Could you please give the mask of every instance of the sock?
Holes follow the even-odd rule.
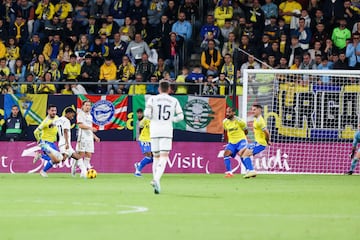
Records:
[[[140,162],[138,166],[138,171],[141,171],[146,165],[151,163],[153,162],[153,158],[151,157],[144,157]]]
[[[357,157],[356,159],[355,157],[352,161],[350,171],[354,171],[357,165],[358,161]]]
[[[157,171],[156,167],[159,162],[159,157],[154,157],[153,160],[152,168],[153,176],[154,179],[156,172],[156,169]]]
[[[244,166],[247,172],[247,169],[248,171],[246,164],[244,160],[244,158],[240,157],[242,158],[240,158],[242,163]]]
[[[51,160],[49,162],[48,160],[44,168],[43,169],[44,172],[46,172],[53,167],[53,164]]]
[[[227,172],[231,172],[232,168],[231,170],[231,158],[230,156],[226,156],[224,157],[224,161],[225,167]]]
[[[90,163],[90,158],[86,157],[84,157],[84,164],[87,169],[90,169],[91,168]]]
[[[50,146],[46,144],[43,146],[43,150],[48,153],[53,155],[59,162],[63,160],[63,155],[58,151],[50,147]]]
[[[164,156],[160,156],[160,158],[158,164],[156,164],[156,172],[154,176],[154,180],[158,182],[159,183],[162,176],[165,170],[167,162],[168,162],[168,157]]]
[[[251,171],[254,170],[251,159],[250,157],[246,157],[244,160],[245,165],[247,170]]]
[[[78,159],[80,160],[75,161],[75,165],[76,163],[78,167],[79,166],[82,175],[86,174],[87,170],[85,166],[84,162],[82,158]]]

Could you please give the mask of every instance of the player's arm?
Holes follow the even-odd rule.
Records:
[[[248,129],[246,121],[242,119],[238,119],[238,120],[240,127],[243,131],[245,135],[248,135]]]
[[[360,134],[360,133],[358,130],[354,136],[354,137],[352,145],[352,150],[350,156],[352,158],[353,158],[356,152],[358,142],[358,138]]]
[[[69,133],[69,129],[64,129],[64,133],[65,143],[65,149],[68,149],[70,145],[69,140],[68,142],[69,137],[68,139]]]
[[[271,145],[270,136],[269,130],[265,127],[263,130],[263,131],[265,135],[265,139],[268,145]]]
[[[47,119],[43,120],[39,126],[35,129],[33,133],[34,133],[34,136],[37,142],[39,142],[41,140],[43,128],[45,127],[45,120]]]
[[[179,102],[177,101],[176,100],[175,107],[175,112],[176,116],[175,114],[173,121],[175,122],[179,122],[183,120],[184,119],[184,115],[181,107]]]
[[[94,133],[93,132],[93,137],[96,142],[100,142],[100,138]]]
[[[145,117],[151,120],[152,118],[152,114],[153,110],[152,106],[151,102],[152,104],[152,98],[150,98],[146,104],[146,106],[144,112],[144,117]]]
[[[88,126],[81,122],[76,123],[78,124],[78,127],[84,130],[90,130],[94,132],[98,131],[96,130],[98,129],[91,127],[93,126]]]

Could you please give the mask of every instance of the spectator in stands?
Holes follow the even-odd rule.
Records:
[[[106,18],[109,14],[109,6],[106,2],[105,0],[95,0],[95,1],[92,5],[91,3],[90,12],[90,16],[94,16],[95,19],[97,24],[98,24],[98,27],[102,25],[102,23],[106,21]]]
[[[23,46],[28,38],[28,29],[25,23],[25,22],[21,16],[17,16],[16,19],[16,21],[11,25],[10,26],[9,31],[9,35],[15,37],[16,41],[19,46]]]
[[[59,34],[55,34],[52,38],[52,36],[49,36],[49,42],[45,44],[43,51],[43,55],[44,55],[46,61],[50,62],[56,60],[56,61],[60,61],[62,58],[63,53],[62,51],[63,47],[63,43],[61,41],[60,36]]]
[[[214,76],[212,75],[208,75],[206,81],[204,83],[202,95],[217,95],[218,93],[218,85],[216,83],[216,78],[214,82]]]
[[[230,33],[234,31],[234,26],[232,24],[232,20],[230,19],[225,19],[225,23],[223,27],[220,29],[222,42],[228,41],[228,37]]]
[[[279,65],[277,68],[278,69],[286,69],[290,68],[288,66],[287,58],[284,56],[283,56],[280,58]]]
[[[234,81],[236,76],[235,77],[236,72],[235,67],[232,61],[232,56],[229,54],[225,54],[224,59],[224,63],[221,69],[220,73],[224,73],[229,81],[232,82]]]
[[[359,10],[357,7],[353,6],[351,0],[344,0],[343,7],[344,5],[343,11],[344,9],[343,16],[347,23],[347,26],[345,26],[349,29],[352,29],[353,25],[359,20]]]
[[[159,83],[158,85],[159,80],[158,82],[158,77],[156,75],[152,75],[150,78],[150,82],[153,84],[150,84],[146,85],[146,94],[148,94],[155,95],[159,93],[158,91]]]
[[[215,48],[215,41],[210,39],[208,42],[208,49],[202,51],[201,58],[201,65],[203,69],[203,73],[207,75],[212,75],[217,76],[221,62],[222,58],[221,57],[220,51]]]
[[[235,34],[232,32],[230,32],[228,36],[228,41],[227,41],[223,44],[222,53],[223,58],[226,54],[230,54],[231,58],[233,56],[234,50],[235,48],[236,50],[239,46],[239,45],[236,41]]]
[[[139,33],[137,33],[136,32],[134,41],[131,41],[127,47],[126,51],[126,55],[133,59],[137,65],[141,60],[142,58],[142,54],[145,53],[146,53],[148,57],[151,54],[150,49],[147,43],[142,39],[142,35]]]
[[[186,79],[189,73],[189,69],[185,66],[184,65],[181,71],[181,74],[178,75],[175,82],[176,82],[176,90],[175,94],[187,94],[188,92],[188,87],[186,85],[182,85],[179,83],[185,83],[186,81]]]
[[[139,22],[135,25],[136,33],[140,33],[141,35],[143,40],[148,44],[150,44],[153,39],[154,34],[154,30],[152,27],[148,22],[148,20],[146,16],[142,17],[140,22]]]
[[[254,54],[256,53],[255,48],[250,42],[249,36],[245,35],[244,34],[241,38],[241,41],[239,45],[239,53],[237,58],[236,61],[238,61],[239,66],[240,66],[247,61],[248,58],[248,54]],[[249,53],[247,54],[245,53]]]
[[[299,24],[300,19],[304,19],[304,26],[305,28],[309,28],[311,33],[310,25],[311,27],[311,19],[309,15],[307,10],[306,9],[302,9],[299,17],[294,18],[290,27],[291,30],[293,31],[298,28],[299,28],[300,25]]]
[[[70,62],[66,64],[65,69],[64,67],[63,78],[67,81],[75,82],[81,73],[81,66],[78,62],[77,64],[77,58],[75,54],[71,54],[73,55],[70,55]]]
[[[299,21],[299,27],[292,32],[292,35],[296,35],[299,40],[299,43],[302,49],[306,51],[307,50],[308,50],[310,46],[311,36],[311,32],[310,28],[305,26],[305,20],[304,18],[300,18]]]
[[[323,15],[323,13],[321,9],[316,9],[315,14],[316,15],[311,18],[310,28],[313,33],[315,32],[316,28],[317,25],[321,23],[324,26],[325,32],[328,32],[328,27],[326,21],[326,20]]]
[[[140,84],[138,83],[147,82],[143,79],[143,75],[139,73],[138,73],[135,75],[135,83],[137,83],[138,84],[133,84],[130,86],[128,94],[130,95],[141,94],[146,94],[146,85],[144,84]],[[134,80],[132,81],[133,83],[134,81]]]
[[[277,24],[277,17],[273,16],[271,16],[269,22],[269,24],[264,27],[264,34],[265,34],[269,35],[271,43],[272,42],[278,41],[279,37],[280,39],[279,30],[279,26]]]
[[[161,16],[161,20],[159,24],[156,26],[155,30],[156,34],[154,36],[159,43],[161,48],[166,45],[169,40],[169,35],[171,31],[171,25],[168,20],[168,18],[166,15],[162,15],[164,16]]]
[[[154,74],[155,70],[155,65],[148,60],[148,54],[144,52],[142,55],[141,61],[136,65],[136,75],[139,74],[143,75],[142,76],[142,81],[147,82],[149,82],[150,78],[150,76]]]
[[[6,53],[7,65],[8,65],[11,72],[14,72],[16,59],[18,59],[20,56],[20,50],[18,46],[14,37],[10,37],[7,44]]]
[[[201,24],[199,18],[199,10],[197,4],[192,0],[185,0],[183,4],[179,7],[179,13],[181,12],[185,13],[185,20],[189,21],[193,26],[194,24],[194,28],[198,30],[200,28]]]
[[[321,50],[323,50],[325,49],[326,39],[330,38],[328,32],[325,31],[325,27],[323,23],[322,24],[321,22],[316,25],[316,29],[314,33],[313,31],[311,42],[311,44],[313,47],[316,41],[320,42],[321,48]]]
[[[27,26],[30,37],[33,31],[33,27],[35,16],[35,10],[34,5],[31,1],[25,0],[21,0],[18,2],[20,2],[19,6],[17,9],[17,16],[21,16],[24,20]]]
[[[290,28],[288,24],[287,26],[283,17],[279,17],[277,21],[279,28],[279,36],[283,35],[290,36]]]
[[[335,46],[338,50],[342,50],[345,49],[346,45],[346,41],[350,39],[351,38],[351,34],[350,30],[346,28],[347,23],[345,19],[343,18],[341,19],[339,19],[339,26],[335,28],[334,29],[331,36],[331,40],[332,40]]]
[[[79,81],[83,82],[87,82],[92,83],[98,82],[99,78],[99,68],[96,64],[92,62],[92,58],[91,54],[86,54],[84,63],[81,67],[81,71],[79,79]],[[97,85],[93,84],[89,84],[87,85],[85,84],[84,86],[86,90],[89,94],[93,94],[98,93],[97,89]]]
[[[194,84],[198,84],[196,85],[189,85],[188,88],[188,94],[191,95],[196,95],[200,94],[199,90],[200,88],[199,84],[203,83],[206,77],[205,76],[202,72],[200,66],[195,66],[190,74],[186,77],[185,81],[188,83]]]
[[[0,18],[0,42],[2,41],[6,42],[8,39],[8,27],[6,26],[4,26],[4,22],[2,18]]]
[[[334,62],[333,69],[346,70],[348,69],[348,62],[346,56],[344,52],[340,52],[339,54],[339,58],[338,61]]]
[[[265,4],[261,6],[262,11],[264,12],[265,22],[265,26],[271,24],[271,18],[277,19],[278,15],[278,6],[271,0],[265,0]]]
[[[106,93],[109,94],[113,94],[117,91],[118,87],[117,75],[117,68],[113,61],[110,57],[106,57],[105,60],[104,64],[100,67],[100,73],[99,78],[101,82],[104,82],[111,83],[106,86],[103,86],[103,89],[107,89]]]
[[[312,49],[309,49],[308,52],[310,55],[312,60],[316,59],[315,58],[315,55],[318,54],[324,55],[323,54],[323,53],[321,49],[321,45],[320,41],[315,41],[315,42]]]
[[[119,25],[117,26],[122,26],[124,23],[125,17],[127,16],[128,12],[130,6],[129,1],[125,0],[113,0],[115,1],[111,1],[111,3],[109,7],[109,13],[114,17],[114,21]]]
[[[337,51],[333,45],[333,43],[331,39],[327,39],[325,42],[325,48],[323,52],[325,55],[329,56],[333,53],[331,52]]]
[[[46,72],[44,76],[44,80],[42,82],[44,83],[39,84],[37,88],[37,93],[40,94],[52,94],[56,93],[56,89],[55,85],[51,83],[52,81],[52,74],[50,72]]]
[[[85,34],[80,34],[79,39],[79,40],[76,44],[74,48],[74,52],[78,59],[78,62],[82,63],[84,59],[84,57],[89,50],[90,46],[88,36]]]
[[[241,39],[241,38],[243,35],[246,25],[246,18],[244,17],[239,17],[237,25],[234,29],[234,31],[233,31],[237,39]]]
[[[360,22],[358,22],[354,24],[352,31],[352,33],[360,33]]]
[[[215,38],[214,37],[213,33],[212,32],[208,32],[206,36],[205,35],[205,39],[201,42],[200,47],[203,51],[204,50],[208,49],[208,42],[211,40],[215,42],[215,47],[218,51],[220,46],[220,41]]]
[[[205,39],[209,32],[213,32],[212,33],[216,39],[218,38],[220,34],[220,30],[219,27],[215,26],[214,21],[214,16],[210,14],[209,14],[206,19],[206,24],[202,26],[200,32],[200,36],[202,40]]]
[[[71,55],[75,54],[74,53],[73,51],[68,44],[64,44],[63,46],[62,53],[63,51],[62,58],[58,61],[60,61],[61,65],[60,63],[61,69],[64,69],[66,65],[66,64],[70,63],[70,59]]]
[[[122,41],[121,38],[120,33],[115,33],[114,36],[114,42],[110,44],[109,45],[109,55],[113,60],[116,66],[118,66],[122,63],[122,59],[126,52],[127,46],[126,42]]]
[[[14,66],[14,72],[12,72],[15,76],[15,80],[18,82],[23,82],[25,81],[26,73],[26,67],[21,59],[17,59]]]
[[[55,15],[56,13],[57,17],[58,15],[61,22],[65,22],[65,20],[67,17],[72,15],[73,11],[73,7],[71,3],[70,3],[66,0],[60,0],[54,7]]]
[[[328,60],[327,56],[322,56],[321,62],[322,63],[318,65],[317,69],[322,70],[328,70],[333,69],[333,63],[328,61]],[[331,76],[327,75],[321,75],[319,79],[318,84],[322,85],[326,84],[330,84],[331,82]]]
[[[135,66],[133,65],[132,64],[128,56],[126,56],[126,55],[122,57],[122,62],[119,66],[117,72],[117,79],[118,79],[122,82],[127,83],[129,80],[134,79],[135,70]],[[119,85],[119,87],[122,93],[127,93],[129,89],[129,85]]]
[[[294,70],[300,69],[300,65],[302,61],[302,57],[300,55],[296,55],[294,58],[293,63],[290,67],[289,65],[289,69]]]
[[[52,77],[52,81],[55,82],[61,82],[63,78],[62,73],[58,68],[58,63],[56,61],[52,61],[50,65],[50,68],[47,72],[51,73]],[[60,92],[61,88],[63,88],[63,85],[56,85],[57,92]]]
[[[170,26],[171,25],[175,22],[177,21],[177,16],[179,7],[178,6],[175,0],[169,0],[168,2],[168,6],[166,8],[163,16],[166,15],[169,21]]]
[[[109,44],[113,42],[114,40],[114,35],[115,33],[119,33],[119,30],[120,28],[116,21],[114,21],[114,17],[112,15],[108,15],[106,19],[107,26],[106,27],[106,36],[107,36],[109,41],[108,42]]]
[[[103,56],[105,55],[106,51],[105,45],[101,43],[101,37],[96,35],[94,43],[90,46],[89,51],[93,58],[94,63],[100,66],[103,64]]]
[[[253,6],[246,9],[245,14],[246,14],[247,22],[252,23],[252,26],[258,33],[262,34],[265,24],[265,15],[258,0],[253,0]]]
[[[38,34],[42,31],[45,26],[45,23],[51,21],[55,13],[54,5],[48,0],[41,0],[41,1],[37,6],[35,13],[37,17],[37,18],[34,23],[33,33]]]
[[[52,19],[49,21],[45,22],[44,29],[45,27],[45,31],[42,31],[38,34],[40,35],[42,39],[47,38],[56,34],[63,36],[64,36],[63,30],[64,28],[63,23],[61,23],[59,17],[56,15],[54,15]]]
[[[10,69],[8,68],[6,64],[6,60],[5,58],[1,58],[0,61],[0,81],[7,81],[7,79],[10,73]]]
[[[265,34],[262,36],[262,40],[258,47],[257,53],[259,53],[258,56],[259,58],[263,59],[267,59],[267,58],[272,51],[271,42],[270,44],[270,39],[269,35]]]
[[[4,134],[7,141],[21,141],[25,139],[26,133],[28,126],[26,122],[19,109],[19,106],[15,105],[13,105],[11,109],[11,113],[10,116],[5,119],[5,123],[2,126],[2,133]]]
[[[161,16],[164,15],[165,10],[167,6],[167,2],[163,0],[151,0],[147,10],[147,14],[149,22],[149,23],[152,27],[156,27],[160,22]]]
[[[11,0],[4,0],[0,6],[0,13],[2,17],[5,21],[5,25],[8,26],[14,25],[13,24],[15,20],[18,6],[16,2]]]
[[[360,34],[356,33],[354,33],[352,37],[352,41],[349,43],[348,44],[346,48],[346,56],[348,59],[348,65],[349,69],[355,69],[359,70],[360,68],[360,43],[359,45],[360,38]]]
[[[186,20],[185,19],[185,13],[183,12],[179,12],[178,17],[178,21],[173,24],[172,28],[172,32],[175,32],[177,35],[177,39],[178,41],[183,40],[185,44],[186,48],[186,56],[184,56],[185,60],[187,58],[185,57],[190,55],[192,51],[191,46],[192,48],[192,40],[191,42],[192,34],[192,26],[190,22]]]
[[[220,28],[224,25],[225,21],[225,19],[232,19],[233,15],[233,9],[231,5],[229,4],[229,0],[222,0],[220,5],[215,7],[214,13],[215,21],[215,25],[219,27]]]
[[[303,52],[303,50],[300,45],[299,40],[297,36],[293,35],[291,38],[291,43],[289,48],[285,54],[289,58],[288,63],[290,68],[294,63],[294,60],[295,56],[302,56]]]
[[[282,55],[280,51],[279,44],[278,42],[272,42],[271,47],[271,52],[270,50],[269,56],[274,56],[275,60],[275,63],[278,64],[279,64],[280,59]]]
[[[218,88],[218,94],[224,96],[228,95],[230,92],[230,86],[231,82],[229,78],[228,78],[224,72],[221,72],[217,78],[215,79],[214,79]]]
[[[97,25],[96,20],[94,16],[90,16],[89,18],[89,22],[87,27],[85,31],[89,38],[89,42],[92,43],[94,42],[96,36],[97,36],[99,29]]]
[[[254,55],[248,55],[248,61],[241,65],[241,69],[240,70],[242,75],[243,73],[245,68],[246,69],[260,69],[260,65],[259,63],[255,61]]]
[[[86,32],[86,28],[89,24],[89,18],[90,6],[82,1],[77,1],[74,11],[74,22],[78,27],[79,25],[79,33],[81,34],[85,34]]]
[[[128,16],[131,16],[132,21],[134,25],[141,21],[141,17],[145,16],[146,18],[147,14],[147,10],[146,7],[143,3],[142,0],[135,0],[133,5],[131,5],[129,9]]]
[[[38,92],[36,92],[37,86],[38,85],[34,84],[34,75],[30,72],[27,74],[26,81],[29,84],[21,84],[20,89],[20,93],[23,94],[34,94]]]
[[[286,0],[279,5],[279,16],[284,18],[285,24],[289,26],[291,21],[291,19],[294,15],[295,17],[300,15],[300,11],[302,10],[302,7],[297,1],[293,0]]]
[[[119,31],[121,35],[121,40],[127,43],[128,43],[134,39],[135,31],[135,27],[132,22],[131,17],[127,16],[125,19],[125,21],[124,26],[120,27],[120,29]]]

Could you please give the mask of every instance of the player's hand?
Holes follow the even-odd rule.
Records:
[[[97,129],[93,127],[92,130],[92,132],[97,132],[98,130]]]
[[[96,142],[100,142],[100,138],[98,137],[96,137],[94,138]]]
[[[270,141],[266,142],[268,143],[268,146],[272,145],[272,142]]]
[[[66,143],[65,145],[65,149],[69,149],[69,144]]]

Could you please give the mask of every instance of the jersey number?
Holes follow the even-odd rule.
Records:
[[[172,106],[169,105],[158,105],[159,110],[158,113],[159,113],[158,115],[158,119],[161,120],[168,120],[170,117],[170,112],[169,108]]]
[[[62,137],[63,135],[63,130],[61,125],[58,125],[58,130],[60,133]]]

